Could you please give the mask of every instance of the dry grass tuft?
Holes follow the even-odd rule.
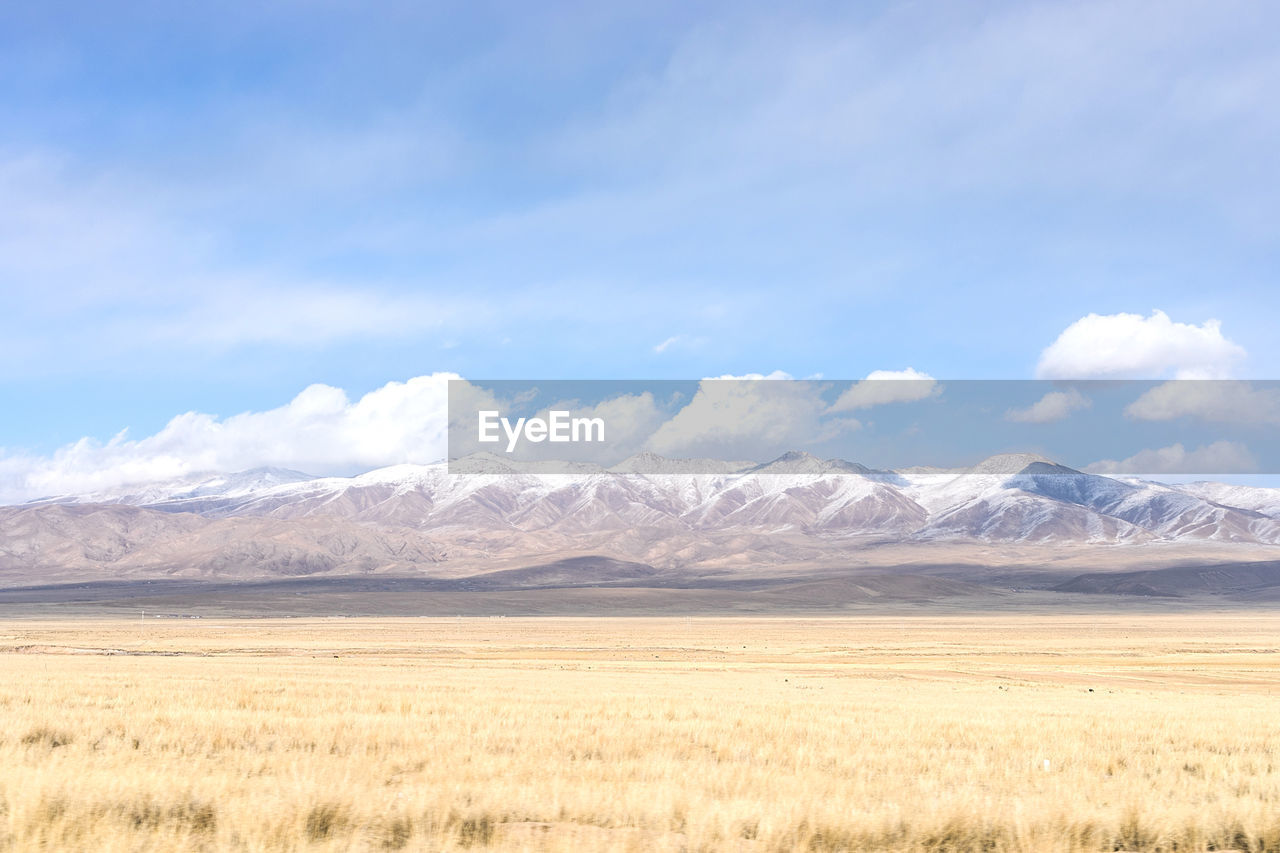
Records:
[[[52,749],[68,745],[73,742],[73,737],[65,732],[42,726],[31,730],[21,738],[21,743],[26,746],[42,746]]]
[[[307,839],[313,842],[326,840],[332,837],[346,833],[351,823],[345,808],[341,805],[332,803],[325,803],[311,808],[307,815],[305,825],[305,832]]]

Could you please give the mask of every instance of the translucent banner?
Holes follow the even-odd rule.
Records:
[[[696,380],[457,380],[449,383],[449,471],[460,473],[586,474],[602,471],[644,474],[722,474],[754,468],[766,473],[797,473],[820,462],[862,471],[932,470],[957,473],[1091,473],[1140,476],[1266,474],[1280,473],[1280,381],[1172,380],[1168,381],[898,380],[813,380],[720,378]]]

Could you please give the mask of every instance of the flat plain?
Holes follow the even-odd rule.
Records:
[[[1237,609],[1212,612],[999,613],[787,618],[208,618],[0,619],[0,850],[648,850],[1137,851],[1280,850],[1280,613]]]

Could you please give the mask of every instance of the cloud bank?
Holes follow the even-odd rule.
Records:
[[[389,383],[352,401],[342,389],[318,383],[308,387],[283,406],[260,412],[248,412],[223,418],[208,413],[188,412],[173,418],[159,432],[141,439],[130,439],[124,431],[104,443],[86,437],[47,456],[0,456],[0,499],[11,500],[75,493],[92,493],[129,484],[170,479],[207,471],[230,472],[265,466],[292,468],[310,473],[351,473],[392,464],[434,462],[445,458],[447,439],[447,380],[461,378],[452,373],[437,373]]]
[[[1154,421],[1166,421],[1184,417],[1191,417],[1210,422],[1256,425],[1280,425],[1280,388],[1256,388],[1252,383],[1241,381],[1209,382],[1184,381],[1171,381],[1149,389],[1125,409],[1126,416],[1139,420]]]
[[[1249,473],[1257,470],[1257,461],[1246,445],[1239,442],[1219,441],[1189,450],[1180,443],[1156,449],[1143,450],[1123,460],[1104,460],[1085,466],[1087,472],[1107,475],[1137,474],[1144,475],[1175,474],[1196,474],[1215,475]]]
[[[883,453],[904,435],[915,453],[946,444],[955,433],[970,442],[996,417],[1017,424],[1049,424],[1095,404],[1074,387],[1050,390],[1026,408],[980,410],[980,427],[954,419],[963,413],[962,384],[951,389],[961,408],[953,411],[939,405],[885,411],[874,420],[857,420],[846,413],[930,399],[942,389],[929,375],[909,368],[903,371],[876,371],[843,391],[832,405],[837,389],[830,381],[791,381],[785,372],[704,378],[690,395],[688,388],[659,397],[647,390],[594,401],[575,388],[550,405],[512,393],[456,382],[458,374],[440,372],[388,384],[353,399],[343,388],[314,383],[277,408],[227,416],[191,411],[177,416],[152,435],[134,439],[123,431],[106,442],[86,437],[44,456],[0,451],[0,503],[71,494],[92,496],[139,484],[214,472],[229,473],[265,466],[291,468],[317,475],[348,475],[388,465],[441,462],[450,454],[449,419],[470,446],[454,446],[454,457],[492,448],[475,443],[475,424],[465,413],[490,409],[546,418],[550,409],[566,410],[574,417],[599,417],[609,425],[609,446],[582,445],[566,456],[564,447],[530,443],[517,457],[525,460],[561,459],[610,465],[635,452],[652,451],[667,457],[766,460],[786,451],[840,443],[840,453]],[[1122,459],[1103,459],[1089,468],[1100,473],[1238,473],[1258,470],[1258,460],[1241,441],[1231,432],[1208,434],[1158,428],[1159,440],[1149,441],[1151,429],[1133,422],[1190,419],[1245,428],[1244,439],[1272,466],[1267,430],[1280,424],[1280,389],[1254,382],[1173,380],[1152,387],[1118,413],[1121,401],[1098,398],[1100,412],[1140,437],[1111,440],[1124,455],[1133,447],[1152,447]],[[919,438],[919,418],[932,412],[934,435]],[[1079,416],[1087,429],[1099,411]],[[1109,453],[1095,447],[1088,459]]]

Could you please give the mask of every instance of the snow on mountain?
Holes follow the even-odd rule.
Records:
[[[928,511],[928,520],[914,535],[921,539],[970,539],[1033,542],[1138,542],[1151,538],[1150,533],[1126,521],[1110,517],[1067,497],[1063,492],[1070,489],[1075,478],[1089,476],[1031,457],[1007,455],[989,459],[966,471],[907,475],[903,491]]]
[[[1209,482],[1197,482],[1170,486],[1168,488],[1225,506],[1229,506],[1256,512],[1273,519],[1280,519],[1280,489],[1273,489]]]
[[[769,462],[752,467],[749,473],[768,475],[798,475],[805,476],[837,474],[849,474],[857,476],[865,476],[875,473],[883,474],[888,472],[876,472],[860,464],[838,459],[822,459],[801,451],[791,451]]]
[[[1013,454],[993,457],[964,472],[907,474],[905,492],[929,511],[929,521],[916,535],[922,538],[964,537],[995,540],[1030,541],[1141,542],[1157,539],[1189,539],[1240,542],[1280,543],[1280,526],[1251,510],[1222,505],[1154,483],[1133,482],[1080,472],[1034,456]]]
[[[724,486],[688,510],[683,517],[697,528],[730,527],[766,529],[794,529],[814,533],[845,534],[901,534],[919,525],[927,517],[923,508],[886,481],[894,476],[841,460],[822,460],[805,453],[789,453],[769,463],[758,465],[725,480]]]
[[[201,472],[169,480],[131,485],[114,490],[48,498],[32,501],[27,505],[64,504],[120,504],[136,506],[188,503],[192,512],[200,512],[204,499],[231,499],[247,496],[282,485],[301,483],[317,479],[310,475],[288,469],[269,467],[261,467],[236,473]]]
[[[1023,490],[1083,506],[1103,515],[1122,520],[1162,537],[1248,542],[1246,541],[1280,542],[1280,525],[1252,510],[1213,502],[1157,483],[1145,482],[1124,482],[1111,478],[1077,472],[1057,466],[1051,472],[1046,465],[1033,464],[1010,480]]]
[[[104,494],[49,499],[40,504],[119,504],[215,518],[264,517],[284,520],[326,517],[430,533],[446,531],[477,547],[520,533],[562,546],[614,537],[656,549],[665,536],[671,549],[699,549],[709,533],[747,536],[750,548],[768,546],[766,537],[786,534],[828,549],[851,537],[895,541],[973,540],[997,542],[1132,543],[1191,540],[1280,544],[1280,491],[1209,484],[1174,486],[1082,473],[1030,454],[994,456],[967,470],[911,469],[880,471],[851,462],[792,452],[764,464],[709,463],[705,460],[669,460],[643,453],[607,470],[584,464],[571,473],[550,473],[546,463],[515,464],[490,453],[464,459],[467,474],[451,473],[445,464],[392,466],[352,477],[315,477],[279,469],[260,469],[229,475],[204,475]]]

